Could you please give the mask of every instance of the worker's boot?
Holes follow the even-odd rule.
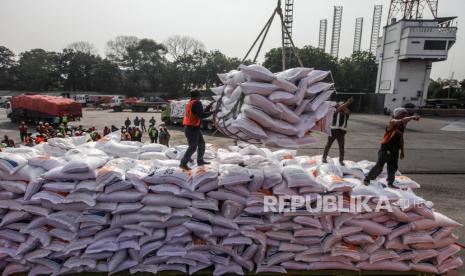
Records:
[[[180,164],[179,168],[180,168],[184,170],[190,171],[192,169],[188,166],[186,165],[188,164]]]

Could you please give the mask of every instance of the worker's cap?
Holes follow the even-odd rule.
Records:
[[[190,90],[190,97],[194,98],[195,97],[200,97],[200,91],[196,90],[192,90],[191,92]]]
[[[392,114],[393,114],[394,117],[397,117],[403,114],[408,114],[408,113],[407,109],[400,107],[396,108],[395,108]]]

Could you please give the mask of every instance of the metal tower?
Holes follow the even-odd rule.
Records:
[[[323,52],[327,51],[326,50],[326,45],[327,27],[327,19],[322,19],[320,20],[319,31],[319,37],[318,48],[324,51]]]
[[[423,12],[427,5],[431,13],[434,18],[437,18],[438,0],[391,0],[391,2],[388,16],[387,23],[390,24],[392,18],[396,18],[396,15],[400,17],[396,19],[408,19],[410,20],[415,19],[419,19],[423,18]]]
[[[354,37],[353,52],[360,51],[361,41],[362,37],[363,23],[363,17],[360,17],[356,18]]]
[[[374,54],[376,54],[377,44],[380,30],[382,14],[382,5],[376,5],[374,6],[373,17],[372,27],[370,43],[370,48],[369,50]]]
[[[340,36],[342,19],[342,15],[343,7],[341,6],[334,6],[333,24],[332,33],[331,47],[330,54],[337,58],[338,56],[339,48]]]
[[[290,36],[292,36],[293,18],[293,12],[294,4],[294,0],[287,0],[285,1],[285,5],[284,12],[285,10],[284,17],[284,23],[288,31]],[[284,41],[286,49],[287,47],[291,47],[291,44],[290,37],[285,33]]]

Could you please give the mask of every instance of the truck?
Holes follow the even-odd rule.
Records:
[[[70,122],[78,120],[82,117],[82,107],[80,103],[68,98],[45,95],[27,93],[12,97],[8,108],[7,115],[12,122],[26,121],[36,123],[40,121],[53,123],[57,117],[67,116]]]
[[[159,99],[159,101],[151,102],[147,102],[142,99],[135,97],[127,97],[129,98],[121,97],[114,97],[112,101],[111,107],[114,112],[121,112],[125,110],[130,110],[133,112],[147,112],[151,108],[156,111],[161,110],[166,103],[163,99]]]
[[[183,118],[185,113],[185,106],[188,100],[173,100],[168,103],[164,105],[161,115],[161,120],[167,125],[182,125]],[[212,131],[215,130],[215,125],[214,125],[212,116],[202,120],[202,128]],[[210,101],[208,100],[201,100],[203,106],[209,105]]]

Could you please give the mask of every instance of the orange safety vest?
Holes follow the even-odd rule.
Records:
[[[388,131],[386,128],[384,135],[383,134],[383,139],[381,140],[381,144],[385,144],[389,142],[397,133],[399,130],[399,126],[394,126]]]
[[[183,119],[183,125],[186,126],[191,126],[200,127],[201,123],[201,118],[196,115],[192,112],[192,107],[194,103],[198,101],[199,100],[191,100],[186,104],[185,115]]]

